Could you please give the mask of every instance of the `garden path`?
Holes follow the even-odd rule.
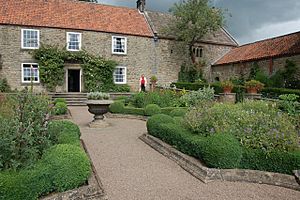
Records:
[[[270,200],[300,200],[300,192],[274,186],[247,183],[233,182],[221,182],[221,181],[205,184],[195,178],[185,171],[175,163],[162,155],[138,139],[139,136],[146,132],[145,122],[137,120],[121,119],[106,119],[113,126],[102,129],[92,129],[88,128],[88,124],[92,119],[92,115],[88,114],[87,107],[70,107],[71,112],[74,122],[80,126],[82,134],[82,138],[86,145],[89,153],[109,199],[110,200],[209,200],[259,200],[263,199]]]

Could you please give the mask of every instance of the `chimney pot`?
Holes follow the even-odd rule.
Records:
[[[144,12],[146,3],[146,0],[137,0],[136,4],[137,2],[137,8],[140,12]]]

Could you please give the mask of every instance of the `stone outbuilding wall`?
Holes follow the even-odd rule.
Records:
[[[284,68],[287,60],[293,61],[299,68],[300,66],[300,55],[295,55],[293,56],[282,57],[269,59],[264,59],[256,61],[247,62],[231,64],[212,66],[212,79],[216,80],[217,76],[218,77],[220,81],[228,80],[228,79],[236,77],[241,77],[239,76],[244,75],[245,77],[249,77],[250,71],[253,66],[254,62],[258,62],[257,63],[261,70],[263,70],[266,74],[270,76],[274,74],[277,71]],[[300,70],[298,73],[300,79]]]

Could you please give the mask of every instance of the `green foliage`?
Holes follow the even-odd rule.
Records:
[[[113,92],[122,92],[120,93],[126,92],[130,92],[131,89],[129,85],[125,84],[119,85],[120,84],[117,84],[113,85],[111,89],[108,91]]]
[[[53,108],[53,111],[55,115],[65,115],[67,112],[68,111],[67,104],[63,102],[57,102]]]
[[[263,90],[264,84],[259,81],[255,80],[250,80],[246,82],[245,81],[245,86],[247,89],[252,88],[254,88],[258,90],[259,92],[262,88]]]
[[[233,135],[225,134],[215,134],[208,137],[203,146],[202,155],[203,155],[203,159],[208,166],[208,167],[219,168],[228,169],[233,168],[237,168],[239,167],[242,156],[242,149],[240,146],[239,142]]]
[[[292,94],[288,94],[284,95],[280,95],[279,98],[283,101],[280,101],[279,105],[282,110],[286,111],[289,115],[294,116],[298,114],[300,114],[300,105],[297,101],[297,100],[299,97],[298,95]]]
[[[67,103],[65,99],[63,98],[56,98],[53,103],[54,103],[55,106],[58,102],[60,102]]]
[[[37,96],[25,91],[17,94],[12,100],[12,116],[7,118],[0,118],[0,169],[18,169],[30,165],[40,158],[44,150],[51,146],[52,142],[47,133],[47,116],[49,112],[49,99],[45,96]]]
[[[217,94],[222,93],[223,91],[222,87],[221,87],[220,83],[210,83],[212,84],[204,83],[196,83],[182,82],[178,82],[176,83],[172,83],[177,87],[175,88],[190,90],[196,91],[205,87],[210,87],[214,89],[216,95]]]
[[[54,91],[56,86],[62,85],[64,80],[64,66],[65,62],[77,62],[81,64],[83,71],[83,76],[84,80],[85,88],[88,92],[97,91],[108,91],[115,86],[113,82],[113,72],[117,64],[115,61],[109,60],[104,59],[104,58],[92,55],[84,51],[75,52],[71,52],[64,49],[59,49],[57,46],[43,45],[40,48],[33,51],[33,57],[38,60],[40,77],[42,84],[50,91]]]
[[[82,151],[80,147],[75,146],[67,144],[60,144],[48,150],[43,157],[42,161],[45,165],[49,165],[52,173],[51,179],[53,187],[58,191],[63,191],[71,189],[79,186],[85,182],[88,178],[91,173],[89,160],[87,156],[84,151]]]
[[[224,133],[235,135],[243,146],[255,149],[261,149],[265,151],[271,151],[274,149],[289,151],[297,148],[299,140],[294,126],[289,117],[281,113],[271,105],[262,101],[248,101],[243,103],[239,103],[234,105],[228,104],[215,104],[211,107],[204,105],[200,105],[190,110],[185,117],[185,123],[190,130],[198,134],[207,135],[207,134]]]
[[[121,102],[117,101],[113,103],[109,106],[110,113],[111,112],[112,113],[123,113],[124,111],[124,104]]]
[[[186,112],[187,112],[186,108],[178,108],[173,110],[172,110],[169,115],[173,117],[181,117],[185,116]]]
[[[200,102],[207,101],[212,101],[214,98],[214,89],[210,87],[205,87],[201,89],[200,89],[197,91],[192,91],[184,95],[180,98],[180,102],[181,106],[182,106],[186,107],[195,105]]]
[[[275,151],[269,152],[267,153],[261,150],[257,149],[251,149],[245,148],[243,152],[243,155],[240,167],[246,169],[250,169],[266,171],[279,172],[277,173],[293,174],[293,170],[296,170],[300,168],[300,151],[288,152]]]
[[[158,136],[160,132],[160,128],[159,125],[161,124],[170,123],[174,123],[174,119],[171,116],[163,114],[157,114],[148,119],[147,124],[147,129],[149,134],[156,136]]]
[[[11,90],[6,78],[0,78],[0,92],[9,92]]]
[[[168,26],[167,31],[170,35],[175,36],[176,39],[183,42],[185,46],[189,46],[189,51],[191,56],[191,60],[192,60],[194,64],[194,58],[193,47],[197,41],[201,41],[205,35],[218,30],[224,25],[224,18],[222,10],[212,8],[209,4],[209,0],[189,0],[185,1],[181,1],[175,4],[171,9],[172,14],[175,16],[176,20],[172,20]]]
[[[294,89],[300,89],[300,82],[298,76],[297,78],[297,73],[300,69],[299,68],[293,61],[287,60],[286,61],[285,68],[277,71],[270,79],[271,82],[273,87],[280,87]]]
[[[279,98],[280,95],[285,94],[295,94],[299,96],[300,96],[300,90],[294,89],[278,88],[273,88],[267,87],[269,88],[263,88],[261,92],[264,97],[271,98]],[[300,97],[296,100],[300,101]]]
[[[87,98],[90,100],[108,100],[110,97],[111,96],[107,93],[99,92],[91,92],[87,94]]]
[[[169,90],[164,90],[162,91],[158,91],[146,93],[142,92],[133,95],[130,101],[134,106],[139,108],[143,108],[149,104],[155,104],[162,108],[166,107],[177,106],[178,107],[180,94],[177,94],[176,92]]]
[[[195,65],[191,65],[187,66],[182,64],[180,72],[178,74],[178,81],[181,82],[192,82],[192,83],[197,81],[197,82],[201,81],[204,82],[208,82],[203,78],[203,74],[202,70],[197,70],[196,66]]]
[[[144,109],[142,108],[127,107],[124,107],[124,109],[123,113],[126,114],[138,115],[142,115],[143,117],[144,113]]]
[[[161,113],[166,115],[170,115],[170,114],[173,110],[179,108],[177,107],[164,107],[166,108],[161,108]]]
[[[145,107],[144,112],[146,116],[151,116],[156,114],[160,114],[161,113],[161,109],[158,105],[154,104],[149,104]]]
[[[57,144],[71,144],[75,145],[80,146],[80,131],[79,127],[75,124],[69,121],[65,120],[60,120],[58,121],[51,121],[48,126],[48,132],[49,136],[54,143]]]

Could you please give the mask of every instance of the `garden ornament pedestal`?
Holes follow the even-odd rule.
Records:
[[[87,103],[88,107],[88,111],[93,114],[94,114],[94,119],[93,121],[89,123],[89,127],[92,128],[104,128],[110,126],[110,124],[104,120],[104,114],[108,112],[109,110],[109,106],[114,102],[111,100],[88,100]]]
[[[236,99],[236,93],[220,93],[219,96],[219,102],[224,103],[235,103]]]

